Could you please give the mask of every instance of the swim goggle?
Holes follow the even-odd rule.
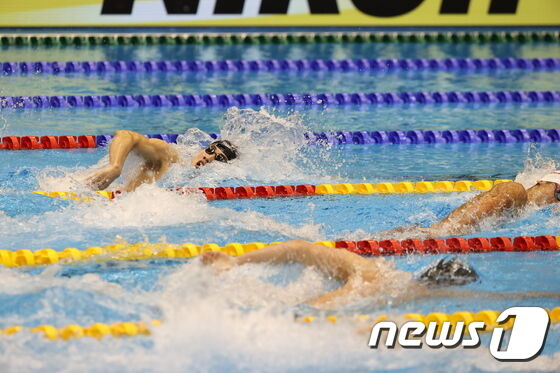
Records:
[[[205,150],[206,153],[210,155],[215,154],[215,160],[216,160],[223,163],[227,163],[228,159],[225,155],[220,153],[221,154],[216,153],[216,148],[218,148],[218,145],[214,144],[210,144]],[[220,150],[222,150],[221,147]]]
[[[556,185],[555,194],[554,194],[556,199],[559,201],[560,201],[560,184],[557,183]]]

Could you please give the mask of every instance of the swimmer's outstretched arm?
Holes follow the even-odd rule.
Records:
[[[92,188],[101,190],[107,188],[113,181],[119,177],[126,159],[131,151],[133,150],[146,161],[136,178],[127,185],[126,189],[130,191],[133,190],[144,182],[152,182],[159,179],[163,175],[170,165],[178,160],[178,154],[169,144],[164,141],[157,139],[149,139],[138,133],[132,131],[120,130],[116,132],[109,149],[109,153],[110,165],[107,167],[95,173],[88,178],[87,182]]]
[[[500,216],[509,210],[514,210],[522,208],[527,204],[527,192],[521,184],[513,182],[496,184],[491,190],[481,193],[454,210],[445,218],[441,221],[427,228],[422,228],[418,226],[402,227],[376,233],[374,237],[383,239],[396,238],[400,239],[405,238],[426,238],[447,236],[465,234],[473,232],[480,221],[485,218]]]
[[[335,249],[301,240],[296,240],[268,246],[262,249],[247,253],[239,256],[235,259],[237,265],[265,262],[276,264],[292,262],[298,262],[310,266],[315,266],[326,275],[345,282],[354,271],[355,265],[354,260],[365,260],[355,254],[345,250]]]
[[[228,267],[232,265],[241,265],[249,263],[266,263],[279,264],[291,262],[297,262],[317,268],[326,275],[334,278],[345,283],[341,287],[333,291],[318,296],[305,302],[317,308],[331,308],[355,298],[355,284],[352,279],[359,276],[356,270],[361,261],[368,261],[358,255],[345,250],[331,248],[304,241],[290,241],[283,243],[269,246],[262,249],[241,255],[235,258],[230,257],[220,252],[214,251],[205,252],[202,257],[202,262],[206,264],[213,264],[218,268]]]
[[[443,235],[464,234],[472,231],[473,227],[483,219],[492,216],[500,216],[510,209],[518,209],[524,207],[527,203],[527,193],[525,189],[521,184],[513,182],[508,182],[495,185],[492,189],[476,196],[458,208],[453,211],[444,219],[440,222],[433,225],[428,229],[437,235]]]

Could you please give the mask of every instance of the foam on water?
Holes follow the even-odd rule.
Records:
[[[249,184],[263,182],[271,184],[280,183],[286,180],[304,180],[312,176],[320,180],[325,178],[321,171],[320,162],[326,153],[324,149],[310,157],[305,153],[304,146],[306,142],[304,135],[308,130],[301,117],[295,114],[283,116],[273,114],[263,108],[258,110],[248,109],[241,109],[234,107],[228,109],[224,117],[225,122],[220,132],[220,139],[226,139],[230,141],[238,148],[239,157],[226,165],[218,162],[214,162],[198,170],[187,168],[174,167],[167,181],[174,185],[187,182],[188,185],[205,185],[212,186],[231,181],[238,184]],[[198,129],[191,129],[177,139],[183,158],[188,158],[197,151],[203,149],[199,144],[206,144],[213,140],[208,135]]]
[[[134,193],[125,194],[114,200],[107,200],[101,197],[93,203],[79,203],[71,201],[67,206],[36,215],[20,215],[13,218],[0,213],[0,234],[12,237],[23,236],[27,237],[25,247],[37,249],[46,247],[63,248],[58,242],[71,237],[73,241],[88,240],[87,236],[98,231],[102,233],[102,241],[95,244],[108,244],[120,240],[116,232],[123,229],[132,229],[134,242],[148,240],[149,232],[158,227],[163,233],[159,240],[166,241],[164,227],[184,227],[187,232],[195,224],[205,224],[215,232],[214,240],[228,240],[228,234],[238,230],[271,234],[276,233],[284,236],[314,241],[323,238],[321,225],[305,222],[294,225],[282,222],[270,216],[250,210],[237,211],[229,208],[217,208],[208,203],[201,193],[182,195],[150,184],[139,187]],[[186,238],[200,244],[200,237]],[[16,242],[16,247],[23,245]],[[38,196],[32,198],[45,198]],[[157,239],[152,236],[151,240]]]
[[[279,222],[265,215],[252,211],[237,211],[226,208],[218,208],[210,206],[201,193],[197,193],[190,195],[180,195],[172,191],[164,190],[152,185],[143,185],[134,193],[128,193],[117,199],[89,205],[84,203],[74,210],[73,222],[89,227],[104,227],[109,221],[117,227],[144,227],[165,226],[203,222],[247,229],[274,231],[307,239],[318,239],[320,231],[318,226],[310,225],[305,225],[300,228],[293,227],[287,224]]]

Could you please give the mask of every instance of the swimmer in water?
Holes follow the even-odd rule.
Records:
[[[518,215],[526,206],[533,205],[539,207],[551,204],[557,204],[560,200],[560,170],[543,176],[533,187],[526,189],[520,183],[512,182],[501,183],[496,185],[489,191],[479,194],[453,211],[441,221],[426,228],[417,226],[396,228],[391,230],[376,233],[376,236],[381,236],[386,239],[399,236],[414,237],[436,237],[466,234],[475,232],[479,229],[480,223],[489,218],[497,218],[509,215]]]
[[[362,298],[391,297],[393,302],[404,302],[420,298],[447,297],[461,298],[476,296],[509,299],[515,297],[527,298],[542,297],[559,298],[560,294],[539,292],[530,292],[510,294],[489,293],[480,291],[445,289],[441,286],[464,285],[475,281],[479,278],[475,270],[456,258],[446,261],[442,259],[422,273],[417,280],[413,279],[412,273],[395,269],[392,262],[381,258],[367,259],[344,249],[337,249],[299,240],[273,245],[235,257],[216,251],[208,251],[202,254],[202,264],[210,265],[220,272],[235,266],[251,263],[279,264],[296,262],[315,267],[326,276],[342,282],[342,286],[337,289],[318,296],[304,303],[319,309],[331,309],[346,305]]]
[[[109,149],[109,159],[110,165],[96,172],[87,178],[87,184],[95,190],[101,190],[105,189],[120,176],[126,159],[132,151],[143,159],[143,163],[133,179],[129,181],[125,187],[125,191],[132,191],[144,183],[153,183],[162,177],[172,164],[181,162],[181,157],[173,145],[159,139],[150,139],[139,133],[126,130],[118,130],[115,134]],[[199,168],[214,161],[226,163],[238,157],[237,148],[227,140],[220,140],[212,143],[205,149],[194,155],[191,160],[191,167]]]

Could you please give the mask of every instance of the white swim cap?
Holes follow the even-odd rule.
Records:
[[[552,183],[560,184],[560,171],[556,171],[546,175],[538,181],[554,182]]]

